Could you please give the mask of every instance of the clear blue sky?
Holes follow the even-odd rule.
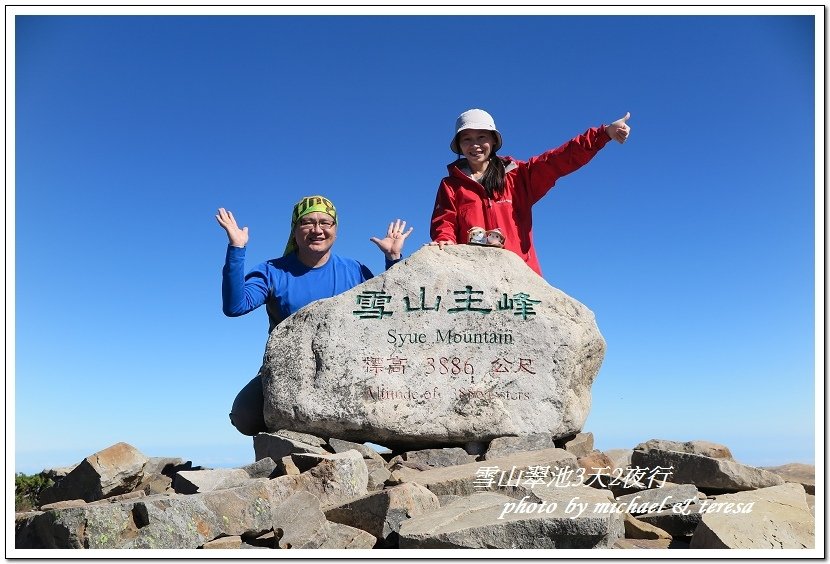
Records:
[[[15,23],[15,177],[13,210],[14,264],[7,260],[7,278],[16,285],[6,304],[14,310],[13,406],[14,469],[28,473],[69,464],[121,440],[152,456],[178,456],[204,466],[243,465],[253,460],[252,441],[234,431],[226,417],[235,394],[259,369],[269,326],[264,308],[242,318],[228,319],[221,313],[220,276],[227,241],[213,214],[225,206],[250,230],[248,265],[282,254],[292,204],[303,194],[324,193],[337,205],[341,221],[336,251],[382,271],[383,257],[368,240],[398,216],[415,226],[406,255],[427,242],[436,187],[453,157],[448,148],[456,116],[472,106],[491,111],[504,138],[503,154],[525,159],[631,111],[631,137],[625,145],[609,144],[588,166],[561,181],[535,208],[534,234],[546,280],[593,309],[608,346],[585,429],[594,433],[597,448],[630,448],[647,439],[708,440],[729,445],[738,460],[756,466],[815,461],[816,406],[815,274],[817,182],[814,18],[810,16],[644,16],[169,17],[18,16]]]

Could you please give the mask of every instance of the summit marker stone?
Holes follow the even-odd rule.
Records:
[[[286,429],[347,440],[388,445],[456,445],[509,435],[522,436],[543,433],[557,439],[580,432],[591,405],[591,387],[603,360],[606,345],[591,310],[538,277],[515,253],[494,248],[457,245],[442,249],[426,246],[382,274],[338,296],[309,304],[279,325],[270,335],[262,369],[265,421],[270,430]]]

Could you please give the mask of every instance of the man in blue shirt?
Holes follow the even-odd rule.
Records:
[[[226,232],[229,241],[223,273],[222,287],[223,311],[229,317],[241,316],[265,304],[269,319],[269,331],[294,312],[313,301],[334,296],[348,290],[372,277],[372,271],[357,261],[333,254],[331,250],[337,236],[337,212],[331,201],[321,196],[308,196],[300,200],[293,208],[291,230],[283,257],[267,261],[256,266],[246,275],[244,271],[245,247],[248,241],[248,227],[239,228],[232,213],[220,207],[216,219]],[[241,433],[251,436],[266,430],[262,409],[263,399],[261,379],[258,374],[236,397],[230,415],[231,421]],[[412,231],[412,227],[405,231],[406,222],[396,220],[390,223],[384,239],[370,238],[384,254],[387,269],[400,260],[405,240]]]

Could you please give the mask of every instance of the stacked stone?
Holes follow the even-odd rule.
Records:
[[[255,462],[240,468],[205,469],[176,458],[150,458],[123,442],[94,454],[66,472],[43,471],[59,481],[43,493],[38,511],[17,514],[15,548],[297,549],[540,548],[814,548],[815,542],[811,468],[801,465],[796,475],[789,464],[781,474],[736,463],[725,446],[703,441],[680,442],[652,440],[628,450],[600,451],[593,448],[593,436],[587,432],[555,440],[548,436],[501,437],[484,444],[393,452],[343,440],[284,430],[254,437]]]

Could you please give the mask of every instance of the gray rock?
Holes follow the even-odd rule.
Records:
[[[552,436],[547,434],[533,434],[518,437],[512,436],[499,437],[492,440],[484,456],[484,460],[498,458],[516,452],[522,452],[555,448]]]
[[[222,536],[259,534],[271,528],[269,492],[263,480],[244,487],[192,495],[157,495],[117,503],[99,504],[49,511],[35,517],[29,527],[33,545],[20,548],[164,548],[168,549],[197,548],[209,541]]]
[[[251,480],[243,486],[191,495],[148,497],[138,502],[130,512],[131,522],[138,527],[138,537],[130,539],[131,531],[129,526],[122,534],[125,544],[120,548],[194,548],[222,536],[251,536],[263,533],[271,527],[268,480]],[[101,537],[98,541],[102,541],[107,537]]]
[[[276,433],[259,433],[253,437],[253,441],[256,461],[260,460],[264,458],[270,458],[275,461],[279,460],[286,456],[297,453],[329,454],[328,452],[322,447],[298,441],[281,435]]]
[[[276,475],[278,463],[269,457],[264,457],[251,464],[245,466],[241,468],[244,471],[252,478],[268,478]]]
[[[619,469],[624,470],[630,466],[633,449],[610,449],[603,452],[610,459],[615,469]]]
[[[392,486],[408,482],[414,482],[417,475],[421,474],[422,471],[404,466],[400,465],[396,465],[388,469],[392,473],[385,483]]]
[[[357,451],[349,450],[342,453],[321,455],[306,454],[292,455],[295,460],[299,458],[316,459],[316,464],[308,470],[298,475],[281,476],[268,481],[268,486],[271,491],[271,500],[277,502],[286,499],[291,493],[302,490],[313,494],[319,499],[323,510],[347,500],[362,496],[368,493],[368,469],[364,460]]]
[[[788,549],[815,548],[815,520],[808,507],[804,490],[800,484],[787,483],[778,486],[717,496],[715,500],[701,505],[702,518],[690,542],[690,548],[751,549]]]
[[[405,460],[403,455],[396,455],[387,463],[386,467],[391,471],[402,467],[415,469],[421,471],[430,470],[434,467],[419,461],[413,460]]]
[[[635,515],[649,511],[655,512],[670,508],[674,506],[686,503],[691,499],[693,503],[697,503],[699,493],[696,487],[692,484],[685,484],[681,485],[673,484],[668,484],[659,488],[644,490],[640,492],[616,497],[616,501],[633,509],[636,508],[650,507],[646,511],[630,510],[628,512]]]
[[[150,476],[156,474],[167,475],[172,477],[178,470],[191,470],[192,463],[188,461],[186,463],[182,458],[170,457],[149,457],[143,469],[144,476]]]
[[[269,429],[285,428],[362,443],[369,440],[390,446],[406,444],[461,444],[471,441],[488,441],[498,436],[546,433],[558,438],[581,431],[590,407],[590,390],[606,350],[591,310],[548,284],[513,253],[499,249],[459,245],[440,250],[427,246],[380,275],[338,296],[310,304],[281,323],[269,336],[262,371],[265,421]],[[430,309],[440,297],[438,309]]]
[[[664,539],[671,540],[671,535],[664,530],[642,521],[625,512],[624,517],[625,535],[627,539],[646,539],[655,540]]]
[[[786,482],[799,483],[804,487],[806,494],[815,495],[815,466],[801,463],[790,463],[784,465],[773,467],[762,467],[762,469],[772,472],[782,477]]]
[[[667,471],[661,468],[639,468],[631,465],[631,457],[634,450],[626,449],[618,449],[618,451],[595,451],[603,454],[603,464],[608,464],[611,468],[609,477],[604,474],[596,479],[605,487],[611,490],[617,496],[629,494],[656,487],[671,480],[671,470]]]
[[[227,468],[223,469],[179,471],[173,481],[173,487],[176,493],[187,494],[192,494],[236,487],[244,485],[252,479],[245,470],[237,468]]]
[[[731,451],[724,445],[707,441],[697,440],[683,442],[658,439],[651,439],[636,446],[634,450],[642,450],[655,449],[680,452],[705,456],[721,459],[734,460]]]
[[[365,464],[366,462],[368,473],[368,482],[367,487],[369,491],[374,491],[382,489],[387,481],[391,476],[391,472],[383,464],[372,459],[364,459]]]
[[[289,457],[293,464],[301,473],[306,472],[319,464],[323,460],[319,454],[299,453],[290,455]]]
[[[41,505],[40,510],[45,511],[53,510],[70,508],[75,507],[82,507],[88,504],[82,499],[75,499],[73,500],[65,500]]]
[[[646,479],[647,484],[639,481],[637,476],[632,474],[635,469],[630,468],[621,472],[616,470],[612,472],[610,479],[605,476],[600,476],[596,478],[602,487],[609,489],[616,497],[637,493],[659,486],[663,482],[660,480],[650,480]]]
[[[669,539],[634,539],[624,538],[616,541],[612,547],[614,549],[636,549],[634,550],[651,549],[662,550],[676,548],[688,548],[687,544]]]
[[[509,496],[522,501],[538,504],[544,503],[548,505],[556,504],[565,514],[568,518],[597,519],[607,522],[611,538],[617,538],[624,535],[624,509],[619,507],[610,491],[594,488],[577,482],[567,486],[557,482],[522,485],[515,489]]]
[[[113,496],[92,502],[90,502],[90,505],[99,504],[113,503],[122,501],[127,500],[140,498],[148,496],[143,490],[138,490],[114,496]]]
[[[476,460],[476,456],[468,454],[463,448],[456,447],[452,448],[436,448],[405,452],[402,457],[406,462],[413,463],[411,462],[419,463],[431,468],[437,468],[467,464]]]
[[[586,454],[577,458],[577,463],[585,472],[585,482],[593,487],[608,488],[613,477],[613,463],[602,451],[594,450]]]
[[[341,454],[321,455],[319,463],[305,473],[271,479],[249,479],[245,486],[189,495],[158,495],[112,503],[94,504],[39,513],[26,520],[16,521],[16,548],[163,548],[172,549],[197,548],[219,537],[238,535],[250,539],[266,532],[273,527],[271,510],[299,491],[309,492],[320,499],[323,509],[366,494],[368,474],[364,461],[356,451],[349,451]],[[355,546],[366,545],[366,538],[352,531]]]
[[[445,506],[457,500],[462,498],[462,496],[454,495],[441,495],[437,496],[439,503],[441,507]]]
[[[376,538],[362,529],[345,525],[329,522],[327,522],[327,536],[320,549],[371,549],[376,543]]]
[[[294,431],[287,429],[281,429],[274,433],[278,436],[294,441],[315,446],[324,447],[328,442],[324,439],[312,434]]]
[[[78,505],[77,507],[59,508],[43,512],[30,512],[26,514],[24,519],[21,515],[16,515],[15,527],[15,549],[62,549],[85,548],[84,543],[86,530],[85,521],[81,518],[89,512],[98,513],[103,512],[101,506],[93,507],[86,505]],[[53,503],[62,505],[65,501]]]
[[[17,549],[42,548],[41,544],[40,531],[36,530],[35,521],[37,517],[45,513],[41,511],[29,511],[25,512],[15,512],[15,533],[14,546]]]
[[[430,511],[439,507],[438,498],[424,487],[411,483],[405,483],[397,486],[352,500],[325,511],[326,518],[335,522],[365,530],[378,540],[375,548],[388,548],[397,547],[399,526],[404,520]]]
[[[570,452],[578,457],[586,456],[594,450],[594,438],[592,433],[577,433],[573,438],[565,442],[563,447],[566,451]]]
[[[535,504],[544,501],[550,503],[554,502],[563,507],[571,506],[574,510],[568,511],[568,515],[575,515],[579,513],[576,509],[580,503],[584,509],[580,512],[585,514],[590,513],[597,514],[622,513],[622,511],[617,511],[613,509],[614,500],[613,495],[607,490],[602,490],[583,485],[576,482],[570,486],[549,482],[534,484],[524,484],[517,487],[509,496],[518,499],[527,499]]]
[[[318,498],[307,492],[301,491],[293,494],[272,510],[272,520],[276,543],[275,548],[288,549],[319,548],[325,539],[327,535],[325,526],[327,522],[326,517],[320,509],[320,502]]]
[[[242,548],[242,540],[241,536],[236,535],[234,536],[230,536],[222,537],[209,541],[200,547],[203,549],[238,549]]]
[[[696,485],[699,489],[716,492],[731,492],[768,487],[785,483],[781,477],[770,472],[741,464],[725,458],[714,458],[702,455],[651,448],[647,450],[634,450],[632,454],[632,465],[653,470],[659,467],[664,469],[671,468],[670,481],[676,483],[688,483]]]
[[[691,506],[687,509],[677,507],[656,512],[637,515],[637,519],[648,524],[663,530],[670,534],[674,538],[682,538],[691,536],[701,519],[702,515],[698,513],[695,507]]]
[[[276,544],[275,548],[288,549],[315,549],[373,548],[376,538],[362,530],[337,523],[329,522],[321,510],[319,499],[306,492],[296,492],[272,511]]]
[[[140,482],[134,489],[143,491],[147,495],[152,495],[164,493],[173,493],[173,480],[179,471],[188,471],[193,470],[192,462],[184,460],[180,458],[168,457],[150,457],[144,467],[143,471],[143,475]]]
[[[381,455],[372,448],[366,445],[338,439],[334,438],[329,438],[329,444],[335,453],[343,452],[346,450],[352,449],[356,450],[366,459],[375,460],[385,465],[385,461]]]
[[[149,476],[144,476],[137,488],[142,491],[147,495],[152,495],[168,493],[176,493],[172,486],[173,478],[162,474],[153,474]]]
[[[423,471],[410,470],[411,474],[405,476],[406,480],[422,485],[437,495],[451,495],[468,496],[476,492],[491,491],[499,491],[504,494],[511,495],[517,490],[517,486],[528,479],[524,474],[531,468],[547,467],[552,472],[559,468],[577,468],[576,457],[562,450],[553,448],[540,451],[520,452],[500,458],[479,462],[474,462],[462,465]],[[549,476],[544,481],[552,480]]]
[[[618,514],[589,513],[580,516],[568,515],[565,505],[539,504],[527,504],[520,506],[518,500],[496,493],[489,492],[475,494],[419,516],[408,519],[401,524],[399,548],[506,548],[511,549],[540,548],[609,548],[623,535],[623,518]],[[508,510],[516,507],[519,511]]]
[[[291,455],[282,458],[277,461],[277,465],[276,473],[278,476],[285,475],[299,475],[301,472],[294,462]]]
[[[111,446],[86,458],[59,482],[41,493],[40,502],[45,504],[72,499],[83,499],[88,502],[132,491],[141,481],[144,466],[149,459],[130,445],[122,442]]]
[[[488,447],[489,442],[483,441],[467,441],[463,446],[465,452],[478,458],[484,455]]]
[[[73,470],[77,467],[77,464],[73,464],[68,466],[45,469],[40,473],[46,478],[53,480],[53,482],[57,482],[61,480]]]

